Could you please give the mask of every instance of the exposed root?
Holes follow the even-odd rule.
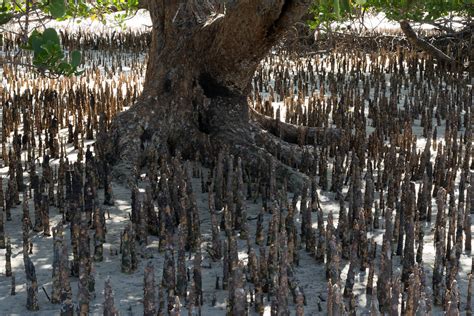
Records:
[[[289,191],[299,190],[302,186],[304,181],[308,180],[308,177],[293,167],[300,164],[302,157],[302,149],[298,146],[289,144],[274,136],[262,130],[253,123],[248,123],[245,128],[230,130],[223,133],[217,134],[212,138],[212,142],[216,149],[221,148],[227,148],[229,152],[235,156],[239,156],[247,167],[256,172],[262,168],[268,166],[271,160],[274,161],[276,177],[280,182],[287,181]],[[246,137],[240,137],[241,134],[234,131],[245,130]],[[282,161],[278,157],[292,157],[289,161]]]
[[[119,182],[124,183],[134,176],[136,172],[146,168],[151,159],[159,159],[159,157],[166,157],[180,152],[186,157],[193,157],[198,152],[203,153],[208,151],[210,139],[188,120],[174,113],[162,111],[152,110],[157,107],[157,102],[153,99],[138,101],[132,108],[117,115],[108,131],[98,135],[97,144],[97,151],[101,159],[105,159],[112,167],[112,174]]]
[[[330,137],[332,139],[341,137],[341,131],[335,128],[312,127],[304,126],[300,126],[283,122],[264,115],[252,109],[250,109],[251,116],[254,121],[257,122],[260,127],[286,142],[301,145],[314,145],[318,139]]]
[[[184,159],[194,159],[198,156],[204,165],[210,166],[220,150],[227,150],[236,157],[240,157],[249,170],[258,170],[268,165],[270,161],[274,160],[276,175],[279,180],[287,182],[290,190],[298,190],[307,177],[297,170],[302,160],[304,147],[289,143],[263,130],[260,125],[248,119],[246,98],[238,97],[212,99],[210,110],[206,114],[207,120],[198,124],[193,124],[193,120],[182,117],[180,122],[176,116],[155,118],[148,115],[144,115],[145,111],[150,111],[150,103],[142,100],[129,110],[118,115],[112,124],[109,132],[98,137],[98,152],[112,167],[112,175],[122,183],[127,182],[139,172],[145,172],[151,160],[174,155],[179,152]],[[292,131],[286,139],[291,140],[294,135]],[[312,133],[311,138],[314,144],[316,134]],[[309,143],[306,137],[304,143]]]

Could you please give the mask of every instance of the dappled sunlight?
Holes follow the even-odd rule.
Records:
[[[308,14],[309,1],[147,1],[151,13],[137,7],[137,1],[103,2],[50,0],[40,6],[35,2],[18,0],[17,9],[6,0],[0,13],[0,119],[0,217],[0,245],[9,238],[11,245],[0,250],[0,315],[55,315],[64,314],[177,315],[380,315],[390,313],[406,315],[462,315],[472,309],[472,204],[474,195],[472,141],[472,57],[469,53],[472,29],[471,10],[460,1],[441,5],[435,0],[420,1],[408,9],[403,2],[319,0]],[[14,279],[16,295],[10,295]]]

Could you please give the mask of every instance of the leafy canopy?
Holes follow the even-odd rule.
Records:
[[[360,12],[371,11],[376,13],[383,12],[388,19],[396,21],[406,20],[418,22],[427,21],[433,21],[452,13],[464,16],[474,16],[474,4],[473,0],[315,0],[311,8],[311,12],[314,16],[314,20],[309,22],[312,27],[317,27],[322,24],[326,24],[336,21],[343,21],[349,19]]]
[[[78,75],[82,73],[79,69],[82,57],[80,52],[76,50],[69,53],[68,58],[61,46],[59,35],[54,28],[46,28],[45,23],[53,19],[58,20],[75,19],[79,22],[84,18],[96,19],[105,24],[106,20],[105,15],[118,11],[114,16],[115,22],[122,24],[128,16],[132,15],[138,9],[138,0],[99,0],[95,1],[77,0],[3,0],[0,7],[0,26],[10,23],[18,25],[23,39],[22,48],[33,53],[32,65],[43,73],[48,73],[55,76],[68,75]],[[35,24],[29,23],[34,16]],[[2,27],[2,32],[8,31]]]
[[[44,23],[52,19],[60,20],[75,19],[79,22],[86,17],[106,23],[106,14],[115,13],[114,18],[115,22],[121,24],[138,9],[138,0],[0,0],[0,26],[10,23],[17,23],[20,27],[24,43],[23,48],[33,52],[33,66],[43,73],[47,72],[56,76],[80,74],[81,54],[78,50],[70,52],[67,58],[61,46],[59,37],[55,29],[43,27]],[[309,22],[313,29],[323,24],[330,25],[331,22],[347,20],[362,12],[371,11],[376,13],[383,12],[389,19],[397,21],[405,20],[418,21],[435,20],[450,13],[462,15],[474,16],[474,0],[315,0],[309,12],[315,17]],[[38,22],[33,26],[28,21],[33,15]],[[4,27],[1,31],[7,31]]]

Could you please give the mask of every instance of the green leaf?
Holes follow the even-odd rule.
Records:
[[[13,15],[12,13],[8,12],[1,12],[0,15],[0,25],[6,24],[7,23],[12,19]]]
[[[51,55],[51,57],[54,57],[59,54],[60,51],[62,54],[61,47],[57,44],[55,44],[51,42],[47,42],[40,46],[47,51],[47,53]]]
[[[79,51],[75,50],[71,52],[71,65],[72,67],[76,67],[80,65],[81,61],[81,53]]]
[[[83,73],[83,70],[79,71],[78,67],[81,63],[82,56],[80,52],[76,50],[72,51],[69,56],[66,58],[60,42],[60,38],[56,30],[52,28],[46,28],[43,33],[36,30],[33,31],[29,37],[27,43],[21,46],[24,49],[33,51],[33,55],[32,64],[37,67],[39,72],[48,72],[52,74],[69,76],[74,75],[79,75]]]
[[[339,19],[341,12],[340,5],[340,1],[338,0],[334,0],[334,10],[336,14],[336,15]]]
[[[60,18],[64,16],[66,12],[66,8],[65,1],[63,0],[51,0],[49,5],[49,9],[51,14],[54,18]]]
[[[367,2],[367,0],[355,0],[355,3],[358,5],[365,5]]]
[[[344,15],[350,12],[350,5],[349,0],[338,0],[340,1],[341,13]]]
[[[30,36],[31,44],[31,49],[36,52],[38,52],[43,49],[42,48],[41,46],[43,45],[43,39],[41,35],[35,36],[31,35],[33,36]]]
[[[60,39],[55,29],[51,28],[47,28],[43,33],[43,38],[44,42],[46,42],[50,41],[55,44],[60,44]]]
[[[28,40],[27,44],[20,47],[23,49],[37,51],[41,49],[41,45],[43,44],[42,34],[40,33],[36,30],[35,29],[29,37]]]
[[[72,71],[72,69],[71,65],[66,62],[62,62],[56,67],[58,68],[58,72],[63,73],[67,73]]]

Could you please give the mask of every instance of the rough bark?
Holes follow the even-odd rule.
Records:
[[[151,316],[156,314],[155,282],[154,271],[154,267],[152,263],[148,262],[145,268],[144,273],[144,293],[143,297],[144,315]]]
[[[12,276],[12,267],[11,263],[12,249],[10,239],[11,238],[7,237],[6,250],[5,270],[5,276],[9,277]]]
[[[152,39],[143,94],[131,108],[116,117],[108,130],[98,137],[98,154],[114,166],[114,174],[125,181],[127,172],[136,164],[140,167],[146,166],[151,150],[163,155],[181,153],[184,158],[193,158],[196,153],[205,161],[222,147],[229,146],[232,154],[238,153],[246,164],[268,159],[268,152],[275,154],[280,143],[276,138],[262,131],[255,122],[250,122],[247,96],[251,89],[251,79],[261,60],[280,39],[283,34],[306,12],[311,2],[307,0],[240,1],[227,1],[224,6],[213,6],[217,1],[146,1],[142,3],[150,12],[153,25]],[[293,175],[294,171],[280,163],[276,170],[282,175]],[[278,150],[290,152],[293,148],[286,143]],[[298,182],[298,177],[292,177],[289,181]]]
[[[51,303],[55,304],[59,304],[61,300],[61,279],[60,268],[63,243],[63,229],[60,223],[58,226],[53,228],[53,258],[52,281],[52,286]]]
[[[0,211],[0,249],[5,249],[6,245],[5,240],[6,240],[5,236],[4,219],[3,212],[4,214],[3,207]]]
[[[106,316],[114,316],[118,315],[118,312],[115,307],[114,301],[113,292],[110,281],[109,277],[105,282],[104,296],[104,300],[103,307],[104,305],[103,315]]]
[[[34,265],[30,258],[28,254],[24,254],[24,261],[25,271],[27,283],[27,297],[26,308],[30,311],[35,311],[39,310],[38,299],[38,287],[36,274]]]

